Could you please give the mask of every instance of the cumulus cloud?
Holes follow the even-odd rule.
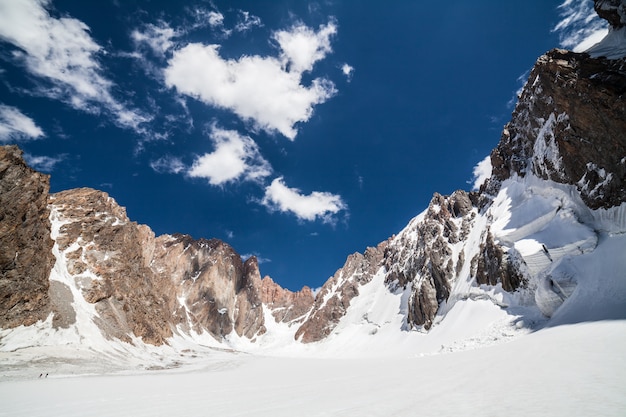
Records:
[[[472,189],[473,191],[478,190],[483,183],[491,176],[492,172],[491,157],[488,155],[475,166],[473,170],[473,184]]]
[[[50,5],[50,0],[0,0],[0,39],[15,46],[13,57],[23,64],[28,72],[47,84],[39,86],[37,93],[55,99],[62,100],[76,109],[93,113],[98,113],[103,110],[112,115],[113,120],[118,126],[141,131],[140,125],[150,119],[135,110],[130,109],[114,98],[111,92],[114,84],[102,74],[103,70],[97,58],[98,54],[104,53],[103,49],[90,36],[88,26],[81,21],[70,17],[55,18],[51,16],[46,8]]]
[[[330,38],[337,33],[337,26],[332,22],[320,26],[317,32],[306,26],[300,23],[293,26],[288,30],[282,30],[274,33],[273,38],[278,44],[281,50],[280,56],[284,67],[291,65],[290,71],[300,72],[311,71],[316,62],[325,58],[328,53],[332,52]]]
[[[174,52],[164,72],[166,85],[171,88],[176,88],[179,93],[193,97],[209,105],[230,110],[243,120],[254,123],[254,127],[271,133],[278,132],[292,140],[297,136],[296,123],[308,121],[312,115],[314,105],[325,102],[336,93],[335,85],[329,80],[324,78],[315,78],[308,87],[302,84],[302,73],[311,69],[314,63],[323,58],[331,50],[327,40],[336,29],[333,24],[320,27],[318,33],[297,25],[289,31],[277,32],[274,37],[282,48],[279,57],[244,56],[238,59],[223,59],[219,53],[219,45],[207,45],[192,43]],[[306,45],[303,51],[296,51],[296,45]]]
[[[43,130],[29,117],[25,115],[18,109],[14,107],[0,104],[0,142],[19,141],[37,139],[44,136]]]
[[[65,160],[67,155],[63,154],[55,157],[43,156],[38,156],[32,155],[28,153],[24,153],[24,158],[28,165],[34,169],[38,171],[45,172],[52,172],[57,164]]]
[[[347,206],[339,195],[332,194],[327,192],[321,192],[315,191],[308,195],[302,194],[300,190],[296,188],[291,188],[285,185],[283,178],[280,177],[273,180],[271,184],[265,189],[265,194],[260,203],[266,207],[271,211],[277,211],[294,214],[300,220],[312,221],[319,219],[326,223],[332,223],[334,220],[333,216],[342,211],[346,210]]]
[[[187,172],[187,176],[198,178],[206,178],[211,185],[220,185],[239,180],[259,181],[271,174],[272,170],[268,162],[261,156],[258,146],[250,137],[241,135],[237,131],[221,129],[213,126],[209,136],[215,147],[213,152],[205,154],[197,158]]]
[[[581,52],[586,50],[604,38],[608,32],[608,23],[599,17],[593,8],[593,1],[571,0],[566,0],[558,6],[561,19],[553,29],[559,36],[561,46],[576,52]]]

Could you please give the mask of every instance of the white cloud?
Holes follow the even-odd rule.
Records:
[[[209,137],[214,143],[215,151],[205,154],[197,158],[187,172],[190,177],[205,178],[213,185],[222,185],[226,183],[243,179],[253,181],[258,181],[270,175],[272,171],[271,166],[261,155],[257,145],[250,137],[241,135],[237,131],[221,129],[213,126]]]
[[[208,9],[197,7],[190,10],[194,22],[187,26],[192,29],[195,29],[208,27],[226,37],[231,36],[232,30],[224,28],[224,22],[225,18],[223,14],[214,8],[212,9]]]
[[[66,155],[59,155],[55,157],[43,156],[35,156],[24,152],[24,158],[28,165],[34,169],[38,171],[45,172],[51,172],[58,163],[63,161],[66,157]]]
[[[300,190],[296,188],[290,188],[285,185],[282,176],[273,180],[270,186],[266,187],[264,198],[259,202],[271,211],[290,212],[296,216],[299,220],[313,221],[319,219],[326,223],[332,223],[334,220],[332,216],[347,209],[347,205],[343,201],[339,195],[335,195],[327,192],[321,192],[315,191],[308,195],[301,194]]]
[[[328,53],[332,52],[330,38],[337,33],[337,27],[332,21],[326,25],[321,25],[317,32],[302,24],[298,24],[293,26],[288,30],[277,31],[272,37],[278,44],[281,50],[281,58],[284,66],[291,65],[290,71],[301,73],[305,71],[311,71],[315,63],[320,60],[325,58]]]
[[[355,68],[346,63],[341,67],[341,70],[346,77],[347,77],[348,81],[351,81],[353,75],[354,69]]]
[[[19,141],[37,139],[44,136],[43,130],[29,117],[25,115],[18,109],[14,107],[0,104],[0,142]]]
[[[38,93],[51,98],[62,100],[76,109],[92,113],[99,113],[103,108],[112,115],[113,120],[118,126],[139,131],[141,124],[149,120],[146,116],[127,108],[110,94],[114,84],[102,75],[103,70],[97,59],[98,54],[104,53],[101,47],[90,36],[88,26],[81,21],[70,17],[53,18],[46,9],[51,0],[0,0],[0,40],[11,43],[20,50],[14,52],[14,57],[21,61],[31,74],[47,82],[49,86],[40,86]]]
[[[163,57],[167,51],[171,49],[174,45],[173,39],[180,35],[177,31],[170,27],[168,23],[160,20],[157,25],[151,24],[146,25],[142,30],[136,29],[131,32],[131,38],[135,43],[137,45],[145,44],[156,54]]]
[[[602,39],[608,33],[607,22],[600,18],[593,8],[593,1],[585,0],[566,0],[557,7],[560,11],[561,19],[552,30],[559,33],[560,43],[562,47],[578,52],[582,52],[586,50]]]
[[[473,191],[478,190],[483,183],[491,176],[492,172],[491,157],[488,155],[475,166],[473,170],[473,184],[472,189]]]
[[[207,104],[231,110],[244,120],[254,122],[256,127],[271,132],[277,131],[293,141],[297,134],[296,123],[307,121],[312,115],[314,105],[324,102],[336,93],[334,86],[328,79],[314,79],[310,87],[301,86],[301,74],[285,71],[277,59],[254,56],[245,56],[237,60],[225,60],[219,56],[217,44],[206,46],[194,43],[176,52],[165,71],[166,86],[176,87],[179,92],[196,98]]]
[[[224,16],[220,12],[212,11],[208,11],[207,16],[206,15],[208,24],[212,27],[219,27],[223,26]]]
[[[167,173],[178,174],[183,172],[187,170],[187,168],[180,158],[169,156],[165,156],[150,162],[150,167],[155,171],[159,173]]]
[[[238,32],[246,32],[250,30],[255,27],[261,27],[263,26],[260,18],[246,11],[240,10],[238,12],[238,21],[235,26],[234,30]]]

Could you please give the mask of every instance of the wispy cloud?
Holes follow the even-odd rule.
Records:
[[[176,88],[179,93],[195,98],[211,106],[230,110],[243,120],[252,122],[254,127],[271,133],[278,132],[292,140],[297,136],[296,123],[308,121],[312,115],[314,106],[324,102],[337,93],[334,84],[326,78],[315,78],[308,87],[302,84],[303,71],[310,71],[314,64],[330,52],[329,37],[337,30],[332,22],[315,32],[298,24],[289,30],[276,32],[273,38],[278,42],[280,49],[278,57],[262,57],[257,55],[243,56],[238,59],[224,59],[219,55],[220,45],[207,45],[192,43],[174,52],[164,72],[166,85],[171,88]]]
[[[26,70],[39,81],[35,94],[63,101],[75,109],[97,114],[103,112],[110,114],[113,122],[120,127],[142,131],[141,125],[150,120],[147,116],[117,100],[111,92],[115,84],[103,75],[104,71],[97,56],[106,52],[93,40],[89,33],[89,27],[81,21],[70,17],[54,18],[47,9],[50,5],[50,0],[0,0],[0,39],[17,47],[12,56],[24,66]]]
[[[273,180],[271,184],[265,190],[265,194],[260,203],[271,211],[277,211],[294,214],[299,220],[314,221],[319,219],[326,223],[332,223],[336,220],[334,216],[340,212],[347,210],[347,206],[339,195],[332,194],[327,192],[321,192],[315,191],[310,194],[306,195],[296,188],[291,188],[285,185],[283,178],[280,177]]]
[[[36,139],[43,137],[45,132],[29,117],[25,115],[18,109],[14,107],[0,104],[0,142],[21,141]]]
[[[150,162],[150,167],[155,171],[159,173],[166,173],[177,174],[185,172],[187,168],[180,158],[171,156],[164,156]]]
[[[56,157],[44,156],[38,156],[32,155],[28,153],[24,153],[24,158],[28,165],[35,169],[35,170],[48,173],[53,171],[56,165],[66,159],[67,155],[65,154],[57,155]]]
[[[600,18],[593,8],[593,1],[589,0],[566,0],[558,6],[561,19],[553,29],[553,31],[559,33],[560,42],[561,46],[576,52],[581,52],[586,50],[602,39],[608,32],[608,26],[607,22]]]
[[[263,25],[259,17],[251,14],[247,11],[239,10],[238,13],[238,20],[234,28],[235,31],[240,32],[246,32],[250,30],[255,27],[262,27]]]
[[[181,35],[179,32],[171,27],[166,21],[160,21],[155,24],[148,24],[140,29],[136,29],[131,32],[131,38],[137,47],[141,48],[145,45],[156,55],[163,57],[167,51],[171,49],[175,45],[173,39]]]

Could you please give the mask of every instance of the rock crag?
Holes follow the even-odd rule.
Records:
[[[47,317],[53,309],[48,295],[49,285],[48,278],[54,262],[51,250],[53,243],[50,234],[49,212],[47,206],[49,187],[49,177],[33,170],[25,164],[22,158],[22,151],[15,146],[5,146],[0,148],[0,328],[10,328],[22,325],[28,326]]]

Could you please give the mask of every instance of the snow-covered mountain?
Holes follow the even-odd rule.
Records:
[[[227,243],[178,235],[155,236],[148,226],[135,224],[112,198],[98,190],[79,189],[48,195],[48,178],[26,166],[17,147],[0,147],[0,350],[5,366],[29,362],[35,357],[56,357],[67,366],[96,354],[120,369],[129,364],[146,367],[173,366],[192,361],[205,349],[227,349],[276,355],[307,354],[351,356],[399,353],[425,354],[473,348],[512,339],[546,326],[609,319],[626,319],[626,60],[618,53],[599,56],[616,41],[612,34],[609,43],[594,47],[592,56],[555,49],[538,58],[513,114],[490,158],[492,173],[476,192],[457,191],[450,196],[434,195],[429,206],[396,235],[361,254],[355,252],[315,296],[308,287],[294,293],[261,276],[255,257],[244,261]],[[612,31],[624,30],[624,15],[620,19]]]

